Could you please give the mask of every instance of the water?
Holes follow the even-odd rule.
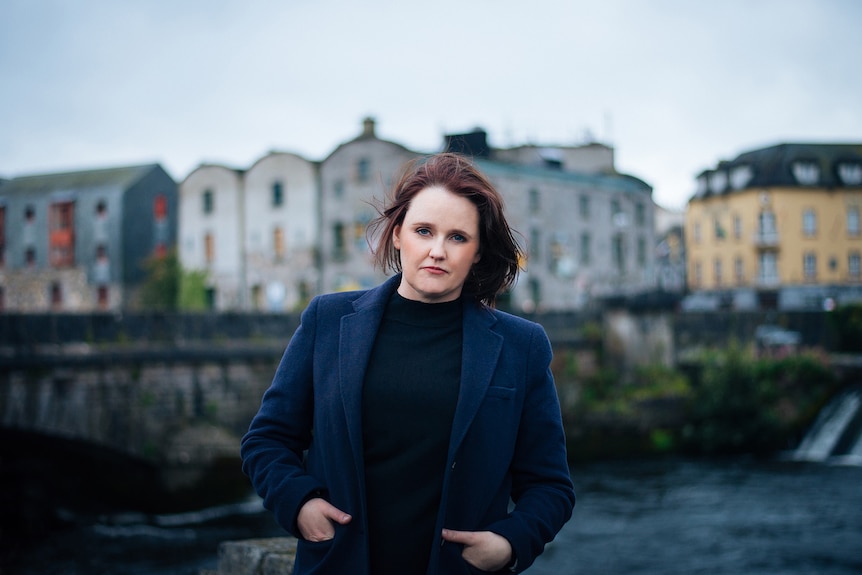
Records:
[[[845,575],[862,573],[862,467],[787,461],[736,460],[718,461],[673,460],[607,463],[578,466],[572,471],[579,497],[573,518],[527,573],[531,575],[591,574],[659,575],[692,574],[727,575]],[[18,555],[19,563],[1,574],[54,575],[197,575],[201,568],[215,569],[220,541],[275,536],[283,534],[255,498],[242,505],[211,509],[201,513],[150,517],[116,515],[63,532]]]

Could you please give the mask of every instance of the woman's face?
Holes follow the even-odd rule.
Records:
[[[411,201],[402,224],[395,227],[393,234],[393,244],[399,251],[403,276],[397,292],[404,298],[429,303],[437,303],[455,300],[460,296],[463,286],[474,263],[479,262],[479,214],[475,205],[466,198],[456,195],[442,187],[432,186],[422,190]]]

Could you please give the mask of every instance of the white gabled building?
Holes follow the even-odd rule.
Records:
[[[289,311],[301,307],[318,289],[316,246],[318,242],[317,170],[314,163],[292,153],[273,152],[257,161],[249,170],[238,170],[219,165],[204,164],[195,169],[179,186],[180,206],[180,260],[185,270],[206,272],[209,307],[216,310],[248,310]]]

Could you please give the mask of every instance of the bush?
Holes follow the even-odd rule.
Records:
[[[707,352],[701,359],[700,377],[695,386],[691,404],[691,423],[687,428],[685,436],[688,446],[695,451],[709,454],[750,453],[761,454],[787,448],[790,440],[796,437],[809,422],[822,403],[835,389],[836,379],[822,358],[810,352],[791,357],[758,359],[734,344],[724,352]]]
[[[835,335],[836,340],[835,345],[837,351],[852,352],[858,352],[862,351],[862,304],[859,303],[840,306],[831,312],[828,317],[830,325]]]

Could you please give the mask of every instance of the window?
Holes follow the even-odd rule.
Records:
[[[579,198],[579,212],[583,220],[584,219],[588,219],[590,216],[590,197],[582,194]]]
[[[734,238],[738,240],[742,238],[742,221],[740,215],[734,215],[733,220],[733,230]]]
[[[530,213],[534,214],[539,212],[541,207],[540,202],[540,195],[537,189],[534,188],[529,190],[529,207]]]
[[[63,301],[61,285],[57,282],[52,282],[50,286],[50,297],[51,307],[55,310],[61,309]]]
[[[635,221],[637,225],[644,225],[646,221],[645,210],[645,206],[641,203],[637,203],[635,206]]]
[[[25,267],[31,268],[35,266],[36,260],[36,253],[34,247],[28,247],[25,251]]]
[[[357,169],[356,178],[359,183],[364,183],[370,181],[370,161],[366,158],[360,158],[357,163]]]
[[[840,178],[844,185],[849,186],[857,186],[862,185],[862,164],[856,163],[845,163],[847,162],[838,164],[838,173]]]
[[[533,306],[533,309],[538,308],[541,301],[541,282],[536,278],[534,277],[529,279],[529,289]]]
[[[611,201],[611,215],[612,221],[616,222],[617,215],[621,213],[621,208],[619,200],[615,199]]]
[[[775,252],[763,252],[759,254],[759,274],[758,278],[760,283],[772,285],[778,283],[777,261]]]
[[[696,243],[700,243],[701,239],[701,229],[700,222],[695,222],[693,225],[693,241]]]
[[[803,257],[803,268],[804,278],[807,280],[812,280],[816,279],[817,273],[817,263],[816,254],[812,252],[806,252]]]
[[[205,262],[208,264],[213,264],[215,257],[215,251],[214,238],[211,233],[206,233],[204,238],[205,256]]]
[[[734,261],[734,274],[736,283],[740,285],[744,283],[744,270],[743,261],[741,257],[736,257]]]
[[[277,226],[273,231],[273,250],[274,256],[276,260],[281,261],[284,257],[284,236],[283,232],[281,228]]]
[[[283,205],[284,199],[283,186],[280,181],[275,181],[272,186],[272,207],[279,207]]]
[[[777,263],[776,254],[773,252],[763,252],[759,254],[759,274],[758,279],[760,283],[772,285],[778,283]]]
[[[625,268],[624,239],[623,234],[615,234],[612,240],[612,260],[618,272],[622,272]]]
[[[580,249],[580,263],[584,265],[589,265],[591,260],[591,249],[590,245],[591,241],[591,237],[589,233],[585,232],[581,234]]]
[[[848,273],[851,279],[859,280],[860,276],[860,252],[851,252],[848,257]]]
[[[760,212],[758,219],[758,234],[757,238],[759,243],[764,244],[773,244],[777,242],[778,238],[775,221],[775,217],[774,212],[767,210]]]
[[[642,266],[646,264],[646,242],[643,237],[639,237],[637,243],[637,258],[638,264]]]
[[[28,224],[32,224],[35,219],[35,209],[31,206],[25,206],[25,222]]]
[[[753,172],[751,167],[747,165],[741,165],[743,166],[738,166],[732,169],[730,175],[730,180],[732,188],[737,190],[742,189],[746,186],[753,176]]]
[[[702,266],[701,262],[697,261],[698,262],[694,262],[694,267],[692,277],[694,286],[698,287],[702,285]]]
[[[540,253],[541,232],[537,229],[533,228],[530,233],[530,241],[529,252],[530,258],[538,260]]]
[[[714,226],[715,236],[716,240],[722,240],[726,238],[726,233],[718,217],[714,218]]]
[[[332,231],[333,235],[333,250],[332,254],[334,259],[343,259],[346,255],[346,248],[345,227],[343,223],[338,222],[333,225]]]
[[[96,207],[96,214],[97,218],[102,218],[106,217],[107,213],[107,207],[105,201],[99,201]]]
[[[55,267],[68,267],[74,265],[74,242],[75,238],[74,221],[74,202],[57,202],[50,205],[49,218],[49,256],[50,264]]]
[[[809,208],[804,210],[803,215],[803,234],[807,237],[811,237],[816,235],[817,227],[816,213],[814,209]]]
[[[722,171],[717,171],[710,175],[709,180],[709,190],[715,194],[718,194],[722,192],[726,189],[727,185],[728,178],[726,172]]]
[[[714,283],[716,287],[720,286],[723,280],[722,275],[722,263],[721,259],[717,258],[714,261]]]
[[[336,198],[341,199],[344,197],[344,180],[337,180],[333,186],[333,194]]]
[[[107,261],[107,250],[106,246],[102,244],[97,246],[96,251],[96,258],[98,262],[102,262]]]
[[[792,166],[792,172],[794,177],[799,184],[804,186],[817,184],[819,180],[820,169],[816,163],[811,161],[797,161]]]
[[[849,206],[847,213],[847,233],[851,236],[860,236],[860,215],[858,206]]]
[[[159,193],[154,200],[154,219],[158,222],[164,221],[167,216],[167,199],[165,195]]]
[[[202,200],[203,198],[203,204],[202,208],[204,214],[208,214],[213,213],[214,209],[214,195],[212,189],[204,190]]]

